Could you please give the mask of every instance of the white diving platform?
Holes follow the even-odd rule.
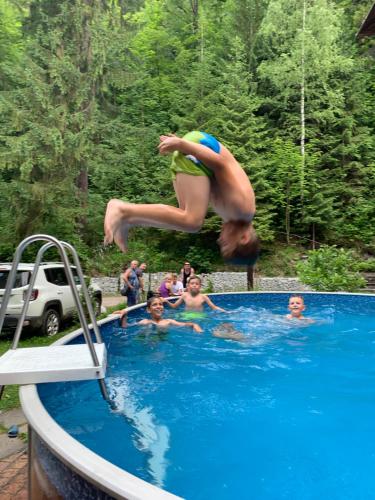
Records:
[[[94,343],[93,345],[99,362],[99,366],[94,366],[93,361],[88,345],[85,343],[74,345],[60,345],[54,346],[10,349],[0,357],[0,385],[27,384],[98,379],[104,379],[106,370],[106,349],[104,343]]]

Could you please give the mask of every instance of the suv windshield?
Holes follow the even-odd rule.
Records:
[[[30,271],[17,271],[16,276],[15,283],[13,288],[19,288],[25,286],[29,283],[31,274]],[[1,270],[0,268],[0,289],[5,289],[9,273],[9,270]]]

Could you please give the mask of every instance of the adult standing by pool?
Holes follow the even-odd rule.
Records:
[[[181,280],[183,284],[184,289],[186,289],[187,283],[188,280],[190,276],[195,275],[195,272],[194,267],[193,269],[188,261],[186,261],[183,266],[183,267],[180,272]]]
[[[137,302],[140,285],[140,282],[136,272],[139,262],[135,260],[132,260],[129,267],[123,275],[124,282],[127,287],[126,298],[127,296],[127,306],[129,307],[135,305]]]

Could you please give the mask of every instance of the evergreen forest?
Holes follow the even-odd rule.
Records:
[[[169,167],[170,158],[158,155],[158,135],[203,130],[213,134],[232,151],[251,179],[257,198],[256,230],[262,241],[263,258],[296,248],[301,252],[325,244],[355,250],[359,256],[375,256],[375,37],[360,39],[355,36],[372,3],[365,0],[0,0],[0,261],[11,261],[15,247],[24,237],[36,233],[48,233],[73,244],[90,272],[118,273],[120,263],[135,257],[151,263],[151,270],[171,269],[169,263],[189,259],[200,270],[224,269],[216,243],[222,222],[211,210],[199,235],[146,228],[132,230],[129,254],[124,256],[117,248],[103,248],[103,219],[107,202],[113,197],[137,203],[163,203],[176,205]]]

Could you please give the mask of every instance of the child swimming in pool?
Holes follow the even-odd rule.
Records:
[[[185,303],[185,309],[188,311],[203,311],[204,304],[207,304],[211,309],[223,312],[227,312],[225,310],[217,306],[209,299],[207,295],[201,293],[201,280],[198,276],[194,275],[189,278],[187,285],[187,290],[180,297],[177,301],[173,303],[166,300],[165,301],[170,307],[175,308],[179,307],[183,303]]]
[[[165,329],[171,326],[184,327],[188,327],[192,328],[195,332],[200,333],[204,330],[197,324],[192,322],[183,322],[177,321],[173,319],[163,319],[162,316],[164,311],[164,307],[162,298],[158,297],[151,297],[147,302],[147,311],[151,317],[150,319],[144,319],[138,322],[137,325],[155,325],[159,329]],[[117,310],[113,314],[121,314],[121,326],[126,328],[127,324],[127,315],[126,310]]]
[[[305,304],[304,303],[304,298],[300,295],[292,295],[289,299],[288,308],[290,312],[290,313],[286,315],[287,320],[288,319],[295,320],[303,320],[306,322],[314,322],[314,320],[313,319],[304,317],[302,313],[306,308]]]
[[[239,341],[248,340],[249,340],[249,337],[247,337],[241,332],[236,330],[232,323],[223,323],[217,327],[213,330],[213,336],[220,338]]]
[[[170,206],[162,204],[134,204],[115,199],[109,200],[104,222],[105,244],[115,242],[122,251],[126,252],[128,232],[132,226],[142,226],[163,228],[188,232],[198,232],[203,224],[209,202],[223,221],[219,243],[224,259],[237,264],[254,265],[259,253],[259,242],[252,223],[255,212],[255,198],[252,186],[246,173],[227,148],[214,137],[204,132],[193,131],[180,138],[175,135],[161,135],[158,148],[161,155],[172,154],[171,168],[173,183],[179,207]]]
[[[171,319],[163,319],[162,315],[164,311],[163,299],[159,297],[153,297],[147,300],[147,312],[151,315],[151,319],[144,319],[138,322],[137,325],[154,325],[161,330],[165,330],[170,326],[176,326],[191,327],[195,332],[200,333],[204,332],[198,324],[191,322],[182,322]],[[231,323],[223,323],[214,329],[212,333],[213,336],[224,339],[240,341],[246,340],[246,336],[241,332],[237,331]],[[126,310],[119,310],[112,313],[121,315],[121,327],[125,328],[127,325],[127,315]]]

